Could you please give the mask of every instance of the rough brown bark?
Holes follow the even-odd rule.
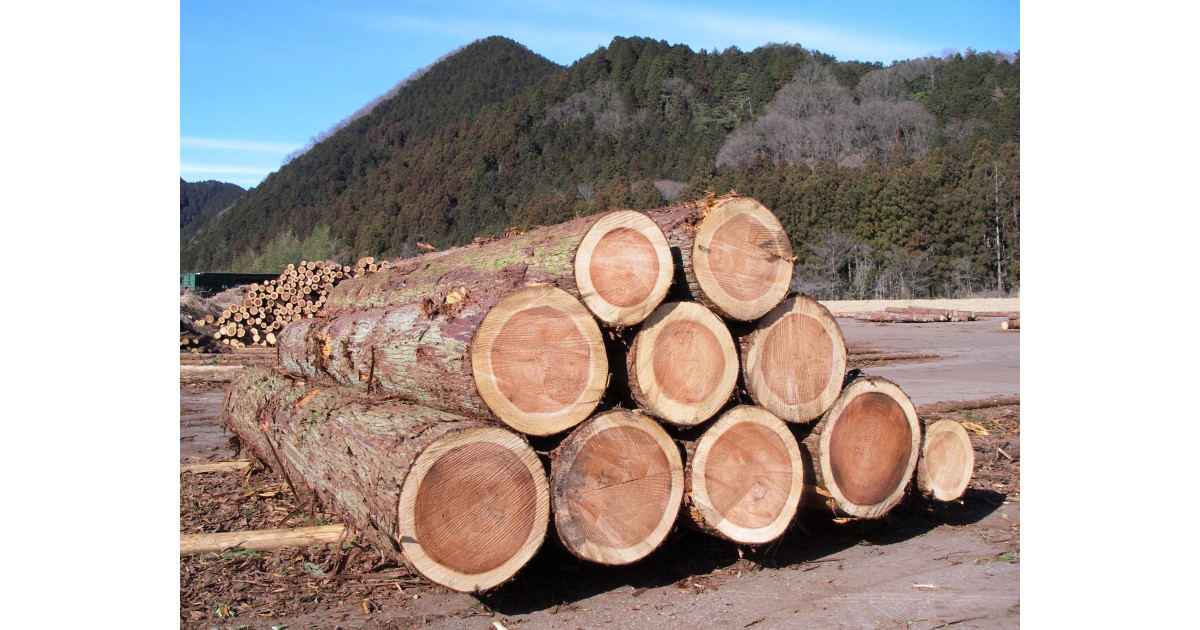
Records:
[[[784,298],[790,284],[793,264],[791,243],[775,216],[754,199],[732,193],[724,196],[651,211],[647,213],[663,231],[676,258],[676,283],[667,299],[699,302],[722,317],[742,321],[752,321],[762,316]]]
[[[762,408],[744,405],[733,408],[724,414],[696,440],[687,444],[686,451],[684,512],[693,524],[709,534],[743,544],[761,544],[773,541],[784,533],[795,516],[805,482],[803,465],[797,441],[783,421]]]
[[[573,297],[557,287],[539,285],[520,289],[505,295],[471,295],[452,301],[454,308],[431,311],[417,303],[347,312],[339,316],[310,318],[286,327],[279,336],[279,364],[292,375],[310,379],[325,379],[369,393],[395,396],[410,402],[469,416],[498,419],[518,431],[533,435],[550,435],[576,425],[592,413],[602,396],[608,376],[608,362],[600,329],[588,311]]]
[[[850,383],[801,443],[801,448],[813,464],[814,483],[822,495],[829,498],[837,513],[853,517],[876,518],[884,515],[902,499],[905,490],[913,476],[920,450],[921,429],[916,412],[909,398],[892,382],[882,378],[865,376]]]
[[[740,339],[744,379],[748,393],[756,403],[785,421],[796,423],[809,423],[822,415],[834,402],[841,390],[847,363],[847,352],[844,337],[836,320],[826,308],[810,296],[793,294],[759,320],[751,331]]]
[[[425,407],[369,398],[342,387],[316,387],[267,369],[251,367],[238,376],[227,392],[222,421],[256,457],[276,470],[304,498],[315,498],[380,549],[399,561],[406,562],[428,579],[447,588],[467,592],[490,588],[506,581],[533,556],[545,536],[549,510],[548,483],[538,457],[521,436],[501,428]]]
[[[455,311],[460,300],[488,303],[529,284],[552,284],[581,300],[605,324],[617,326],[635,325],[659,304],[669,289],[673,267],[665,235],[644,213],[624,210],[583,217],[557,225],[535,228],[526,233],[499,239],[481,239],[472,244],[402,260],[386,270],[337,285],[328,295],[321,314],[331,316],[377,308],[424,303],[426,312]]]
[[[710,418],[729,400],[738,379],[738,358],[733,339],[724,321],[700,304],[693,302],[670,302],[662,305],[647,318],[629,350],[626,361],[626,372],[630,391],[634,400],[650,415],[677,426],[693,426]]]
[[[668,534],[679,512],[683,493],[683,463],[678,447],[658,423],[638,411],[619,409],[597,415],[576,428],[551,455],[550,484],[555,527],[559,539],[566,549],[581,559],[608,565],[628,564],[644,557],[658,547]]]

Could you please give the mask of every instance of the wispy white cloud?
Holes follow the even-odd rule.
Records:
[[[187,136],[180,136],[180,146],[186,148],[197,148],[231,150],[277,153],[288,153],[302,146],[305,143],[290,143],[226,139],[206,138]]]

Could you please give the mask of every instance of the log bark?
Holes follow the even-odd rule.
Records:
[[[249,368],[236,378],[227,394],[221,418],[248,450],[283,476],[291,487],[313,498],[395,560],[406,563],[434,583],[463,592],[477,592],[505,582],[533,556],[544,539],[549,517],[548,481],[540,461],[523,437],[499,427],[424,407],[387,400],[372,399],[343,387],[318,387],[263,368]]]
[[[812,431],[800,444],[813,466],[814,481],[821,494],[829,498],[837,513],[859,518],[878,518],[885,514],[901,500],[914,472],[920,451],[921,429],[916,412],[910,400],[898,386],[883,378],[867,376],[857,379],[845,387],[832,406],[814,426]]]
[[[677,285],[668,299],[697,301],[724,318],[742,321],[751,321],[759,318],[784,298],[790,285],[793,268],[792,246],[782,226],[772,212],[754,199],[732,193],[723,197],[647,212],[663,231],[677,259]]]
[[[732,336],[724,322],[704,306],[694,302],[669,302],[661,306],[647,318],[634,340],[626,358],[626,371],[630,392],[634,400],[650,415],[677,426],[693,426],[710,418],[728,401],[737,382],[738,370],[738,357]]]
[[[669,533],[680,510],[684,486],[682,458],[677,445],[657,422],[637,411],[620,409],[596,415],[575,429],[551,455],[551,502],[558,539],[568,551],[581,559],[607,565],[627,564],[641,559],[658,547]]]
[[[684,512],[697,527],[712,535],[742,544],[763,544],[775,540],[785,532],[795,516],[805,483],[804,468],[796,439],[783,421],[761,407],[741,405],[725,413],[695,441],[688,444],[686,451]]]
[[[974,451],[969,435],[959,422],[947,419],[941,419],[925,425],[920,457],[918,461],[916,480],[919,492],[937,501],[952,501],[960,498],[970,482],[974,468]]]
[[[1001,330],[1020,330],[1020,317],[1017,318],[1011,318],[1007,319],[1001,323]]]
[[[670,286],[674,268],[669,247],[660,229],[644,213],[624,210],[585,217],[557,225],[533,229],[526,233],[500,239],[482,239],[473,244],[401,260],[389,269],[337,284],[329,293],[321,314],[331,316],[377,308],[426,302],[428,311],[455,310],[455,294],[483,302],[492,301],[528,284],[552,284],[580,299],[603,324],[626,327],[640,322],[662,301]]]
[[[917,408],[918,414],[922,416],[937,413],[946,413],[958,410],[970,410],[1020,404],[1020,396],[999,396],[990,398],[967,401],[958,401],[930,403]]]
[[[346,528],[341,524],[289,529],[215,533],[211,534],[180,534],[180,555],[195,555],[207,553],[217,553],[231,549],[266,551],[289,547],[331,544],[337,543],[345,536]]]
[[[330,379],[341,385],[463,415],[500,420],[517,431],[532,435],[550,435],[574,426],[590,415],[603,395],[608,376],[608,361],[599,326],[580,302],[561,289],[546,285],[525,287],[502,297],[467,295],[453,302],[454,308],[429,310],[424,304],[377,307],[333,317],[316,317],[287,326],[279,336],[279,362],[288,373],[307,379]]]
[[[846,344],[839,325],[828,309],[810,296],[794,294],[773,309],[757,322],[753,330],[740,339],[744,379],[748,393],[756,403],[785,421],[796,423],[810,423],[827,411],[841,391],[847,362]]]

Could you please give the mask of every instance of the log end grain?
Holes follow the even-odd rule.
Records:
[[[851,516],[865,518],[877,518],[884,515],[901,500],[914,472],[920,451],[921,429],[915,409],[906,394],[892,382],[878,377],[863,377],[847,386],[821,421],[818,460],[823,484],[841,511]]]
[[[761,544],[773,541],[784,533],[795,516],[805,482],[802,459],[796,440],[784,422],[762,408],[742,405],[726,412],[699,439],[687,467],[690,493],[687,499],[693,518],[701,528],[725,539],[744,544]]]
[[[657,422],[636,411],[619,409],[597,415],[574,430],[552,456],[551,497],[557,535],[566,549],[579,558],[606,565],[628,564],[644,557],[658,547],[669,533],[680,510],[684,487],[682,458],[677,445]]]
[[[506,582],[531,559],[543,542],[549,519],[549,485],[542,465],[534,451],[522,437],[499,427],[475,427],[445,434],[429,445],[414,462],[401,487],[397,524],[402,552],[418,572],[434,583],[462,592],[479,592]]]
[[[829,310],[808,295],[793,295],[767,313],[743,341],[744,374],[747,391],[756,403],[787,422],[807,423],[821,416],[834,402],[841,390],[847,362],[847,348],[839,325]]]
[[[583,302],[601,322],[613,326],[629,326],[641,322],[660,304],[670,287],[675,269],[669,245],[661,229],[645,214],[630,210],[620,210],[603,215],[584,235],[576,252],[574,263],[575,280]]]
[[[953,501],[961,497],[970,482],[974,468],[974,450],[968,433],[960,423],[949,419],[942,419],[929,424],[926,428],[917,469],[917,481],[920,492],[938,501]]]
[[[736,348],[732,337],[724,322],[701,304],[693,302],[671,302],[662,305],[648,317],[634,339],[627,360],[627,372],[633,398],[651,415],[678,426],[693,426],[710,418],[729,400],[737,381],[739,366]]]
[[[521,433],[543,436],[560,432],[580,423],[592,413],[603,395],[608,379],[607,354],[599,327],[585,307],[566,291],[547,285],[537,285],[519,290],[503,298],[490,309],[474,333],[470,351],[472,373],[480,397],[500,420]]]
[[[780,222],[770,210],[752,198],[740,196],[727,196],[717,201],[699,225],[694,242],[691,260],[696,280],[703,295],[703,301],[724,317],[736,320],[750,321],[760,318],[782,300],[789,289],[793,272],[792,245]]]

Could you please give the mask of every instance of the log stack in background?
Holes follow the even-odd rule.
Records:
[[[779,539],[804,505],[826,505],[836,514],[877,519],[897,504],[909,486],[922,453],[922,427],[901,388],[881,378],[863,378],[845,384],[846,346],[835,318],[811,297],[787,294],[793,262],[791,245],[773,213],[753,199],[732,194],[646,212],[616,211],[418,257],[331,286],[316,315],[293,322],[278,332],[278,366],[244,370],[228,392],[222,419],[258,458],[315,495],[355,529],[436,584],[462,591],[483,591],[505,582],[531,558],[553,522],[552,540],[577,557],[600,564],[625,564],[646,558],[664,541],[678,522],[738,544],[759,545]],[[932,467],[939,489],[921,491],[940,500],[954,492],[962,477]],[[961,471],[952,440],[935,438],[925,448]]]

